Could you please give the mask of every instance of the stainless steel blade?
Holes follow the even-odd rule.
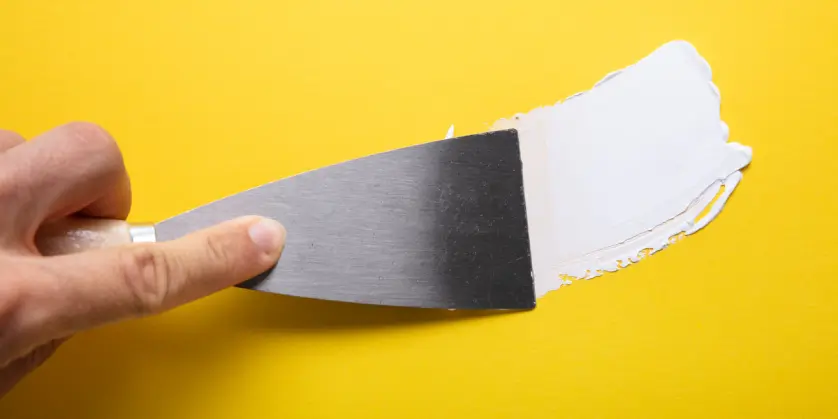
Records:
[[[280,220],[289,232],[282,258],[274,269],[239,286],[250,289],[294,296],[359,303],[430,308],[471,309],[527,309],[536,306],[517,132],[508,130],[443,140],[377,154],[307,172],[234,195],[164,221],[157,226],[158,240],[169,240],[233,217],[254,213]]]

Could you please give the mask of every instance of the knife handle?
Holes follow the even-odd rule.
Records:
[[[156,234],[154,226],[145,224],[132,224],[123,220],[83,217],[73,216],[43,225],[36,234],[35,244],[43,256],[53,256],[77,253],[89,250],[105,248],[140,242],[156,242]]]

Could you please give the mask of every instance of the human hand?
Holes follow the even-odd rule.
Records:
[[[42,226],[74,215],[126,219],[131,205],[130,184],[118,146],[106,131],[92,124],[72,123],[54,129],[27,142],[15,133],[0,130],[0,398],[13,388],[21,379],[51,356],[58,346],[75,333],[125,319],[154,315],[242,282],[269,269],[279,259],[285,239],[285,231],[279,223],[257,217],[245,217],[229,221],[170,242],[136,244],[63,255],[43,256],[37,247],[35,237]]]

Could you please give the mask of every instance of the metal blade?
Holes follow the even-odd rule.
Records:
[[[286,246],[277,267],[239,286],[246,288],[294,296],[380,305],[459,309],[526,309],[535,307],[535,299],[517,131],[507,130],[443,140],[372,155],[293,176],[219,200],[158,224],[158,238],[165,241],[240,215],[253,214],[271,217],[282,222],[288,232]]]

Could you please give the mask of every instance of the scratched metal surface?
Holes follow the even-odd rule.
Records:
[[[259,214],[279,219],[288,230],[286,247],[279,263],[270,271],[239,286],[246,288],[295,296],[360,303],[431,308],[478,309],[525,309],[535,307],[535,300],[517,132],[508,130],[443,140],[382,153],[315,170],[261,186],[209,204],[160,223],[157,235],[164,241],[226,219],[247,214]]]

